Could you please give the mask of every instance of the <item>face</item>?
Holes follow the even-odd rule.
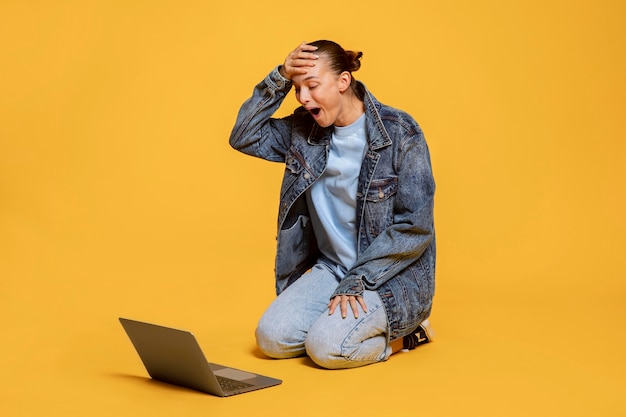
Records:
[[[329,69],[327,59],[322,55],[318,60],[316,66],[310,68],[306,74],[294,76],[292,80],[295,88],[296,98],[303,107],[308,110],[317,123],[323,127],[328,127],[338,122],[341,118],[344,108],[344,93],[349,86],[350,82],[350,76],[347,72],[339,75]]]

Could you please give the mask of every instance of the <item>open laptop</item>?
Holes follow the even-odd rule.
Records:
[[[268,377],[208,362],[203,353],[193,334],[189,332],[119,317],[121,323],[140,357],[147,371],[153,379],[223,397],[247,392],[281,384],[281,380]]]

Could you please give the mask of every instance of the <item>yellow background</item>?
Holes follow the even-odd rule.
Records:
[[[625,185],[626,7],[623,1],[469,1],[309,2],[116,0],[0,1],[0,416],[64,415],[315,416],[344,413],[362,416],[617,416],[626,414],[625,260]],[[283,167],[237,154],[226,143],[238,108],[256,84],[301,41],[328,38],[364,53],[362,70],[355,74],[382,101],[410,112],[423,127],[430,147],[437,184],[436,215],[438,238],[437,296],[432,318],[438,341],[378,365],[350,371],[321,371],[305,359],[268,361],[255,350],[253,332],[258,317],[273,297],[273,260],[277,195]],[[224,400],[150,381],[117,320],[118,315],[193,330],[210,360],[285,379],[281,386]],[[279,113],[286,114],[297,104],[291,96]]]

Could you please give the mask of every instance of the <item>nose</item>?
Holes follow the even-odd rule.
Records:
[[[310,95],[304,88],[300,90],[298,96],[298,101],[303,105],[307,103],[311,100]]]

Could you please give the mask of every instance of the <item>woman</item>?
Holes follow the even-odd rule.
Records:
[[[430,314],[434,289],[435,259],[435,238],[433,218],[434,185],[428,149],[420,128],[410,115],[379,103],[364,86],[351,76],[360,66],[361,53],[347,51],[330,40],[300,45],[254,89],[253,95],[242,105],[229,142],[238,151],[271,161],[286,163],[280,197],[275,275],[277,297],[262,316],[256,331],[257,343],[261,351],[272,358],[290,358],[307,354],[317,365],[331,369],[356,367],[387,360],[392,353],[430,341],[431,335],[427,319]],[[292,115],[281,119],[271,118],[293,85],[301,106]]]

